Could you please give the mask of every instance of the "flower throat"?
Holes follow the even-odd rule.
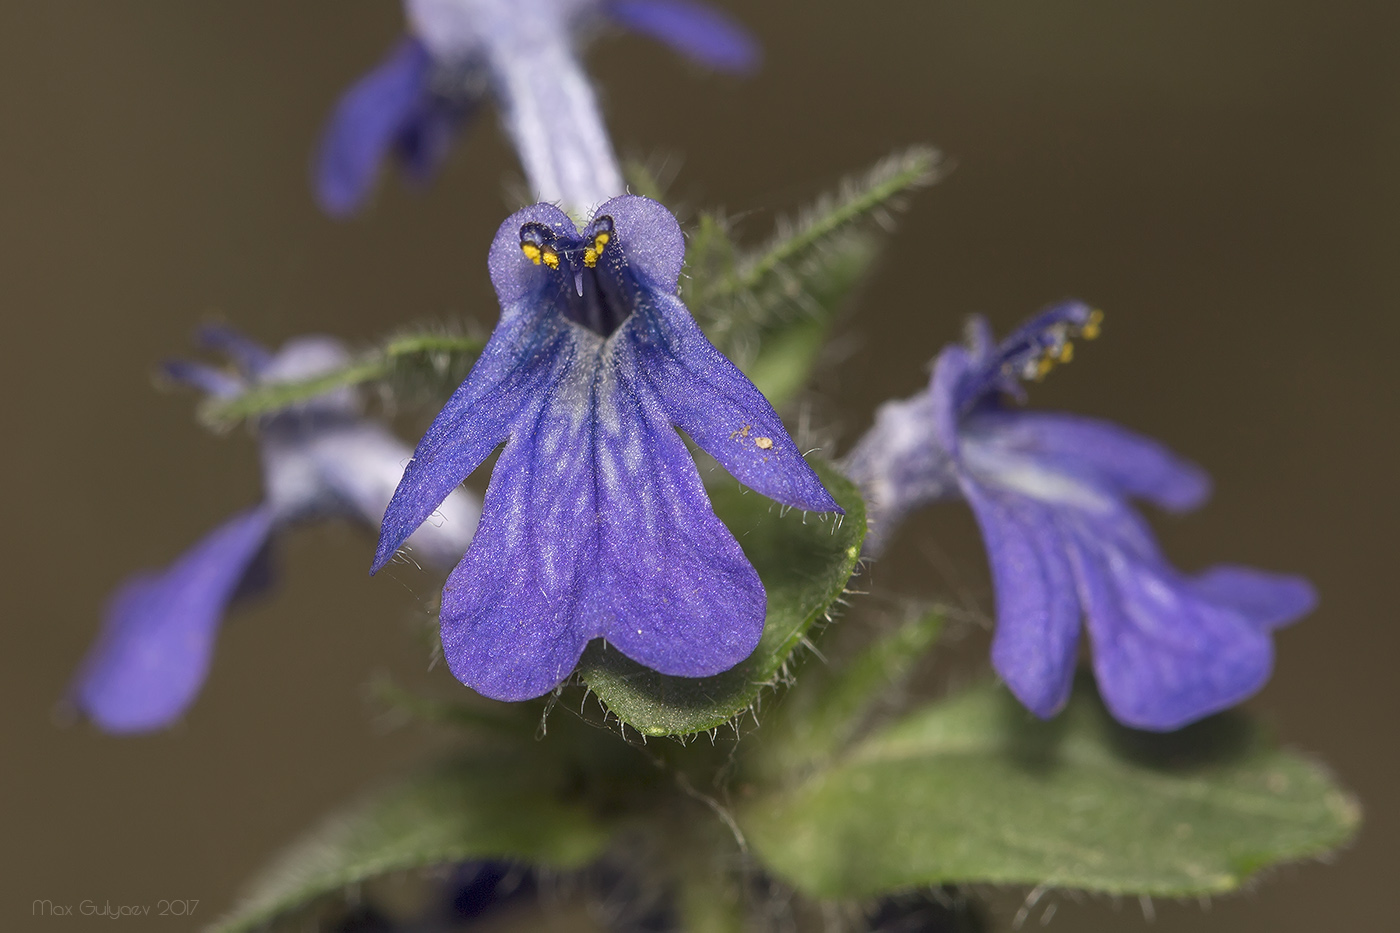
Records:
[[[607,339],[634,312],[637,295],[621,244],[617,240],[611,217],[605,215],[595,219],[578,238],[562,237],[543,224],[527,223],[520,228],[521,252],[535,265],[548,269],[558,287],[559,310],[567,318]]]

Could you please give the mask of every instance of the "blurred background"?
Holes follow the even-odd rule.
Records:
[[[640,37],[605,38],[589,52],[618,149],[674,168],[673,194],[694,205],[724,206],[753,240],[768,234],[773,219],[899,145],[930,141],[957,165],[946,181],[916,198],[879,270],[842,327],[848,358],[817,381],[808,412],[815,431],[846,449],[882,399],[916,390],[927,362],[975,310],[1005,328],[1046,303],[1073,294],[1108,310],[1104,337],[1034,392],[1035,404],[1107,416],[1162,439],[1212,470],[1218,492],[1203,513],[1158,523],[1166,549],[1184,569],[1224,560],[1310,575],[1323,593],[1319,612],[1280,635],[1276,679],[1251,705],[1295,747],[1324,758],[1367,807],[1360,839],[1332,862],[1277,869],[1244,892],[1203,904],[1158,902],[1149,926],[1138,903],[1048,894],[1026,924],[1064,930],[1301,931],[1387,928],[1400,843],[1393,609],[1400,270],[1400,7],[1384,2],[981,2],[776,0],[729,3],[767,49],[764,71],[750,82],[706,76]],[[30,919],[30,901],[200,899],[196,922],[167,918],[148,928],[179,930],[213,918],[268,856],[331,807],[424,754],[423,732],[388,729],[363,700],[371,671],[429,680],[416,632],[433,578],[403,566],[369,580],[370,538],[350,529],[316,529],[284,538],[281,592],[236,616],[223,632],[209,683],[185,723],[166,734],[118,741],[67,719],[56,705],[95,631],[106,594],[133,569],[161,565],[260,492],[255,449],[243,431],[216,438],[193,424],[191,396],[153,391],[153,365],[183,352],[197,322],[218,316],[271,343],[311,330],[367,341],[408,322],[446,315],[489,328],[496,317],[484,256],[519,171],[492,118],[481,121],[426,194],[387,177],[370,212],[346,224],[320,216],[308,192],[308,161],[323,121],[341,90],[378,60],[402,28],[393,0],[209,3],[50,0],[0,5],[0,248],[7,550],[0,676],[4,793],[0,800],[0,929],[80,929],[92,919]],[[970,517],[955,506],[922,513],[870,575],[877,598],[942,597],[985,613],[992,607],[987,573]],[[1008,929],[1024,891],[993,896],[996,929]],[[973,625],[958,650],[981,656],[987,637]]]

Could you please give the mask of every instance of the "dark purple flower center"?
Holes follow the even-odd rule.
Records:
[[[520,233],[521,250],[530,261],[547,272],[552,286],[545,292],[565,318],[607,338],[634,313],[643,295],[629,267],[625,253],[614,229],[612,218],[605,215],[597,218],[577,237],[562,236],[543,224],[529,223],[522,226]]]

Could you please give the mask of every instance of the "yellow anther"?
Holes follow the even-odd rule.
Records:
[[[1042,381],[1053,368],[1055,362],[1053,357],[1046,355],[1040,358],[1036,363],[1033,378],[1037,381]]]
[[[542,254],[540,248],[532,243],[526,242],[521,244],[521,248],[524,255],[535,265],[540,265]]]
[[[584,262],[587,267],[592,268],[596,267],[599,257],[610,240],[610,232],[602,231],[595,234],[592,244],[584,250]]]
[[[1104,313],[1100,310],[1094,309],[1090,313],[1085,323],[1080,329],[1080,336],[1087,340],[1092,340],[1097,338],[1100,334]]]
[[[547,247],[542,251],[541,256],[543,263],[551,269],[557,269],[559,266],[559,259],[556,251],[551,247]]]
[[[1073,352],[1074,348],[1072,342],[1066,341],[1059,350],[1058,359],[1058,363],[1069,363],[1073,358]]]

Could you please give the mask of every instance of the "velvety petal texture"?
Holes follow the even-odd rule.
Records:
[[[351,389],[341,388],[261,418],[258,425],[266,494],[265,501],[222,525],[164,571],[140,575],[124,583],[112,599],[99,637],[72,690],[75,703],[103,729],[114,732],[144,731],[168,726],[192,703],[206,677],[219,625],[230,602],[262,580],[268,571],[262,558],[271,539],[290,524],[343,517],[376,527],[410,457],[410,450],[380,426],[360,416],[360,400]],[[201,342],[229,356],[233,370],[186,362],[167,364],[167,374],[224,397],[233,397],[255,384],[314,378],[351,360],[342,344],[325,337],[298,337],[273,354],[234,331],[214,327],[201,332]],[[480,513],[479,503],[465,490],[453,490],[407,543],[409,559],[449,568],[465,553]]]
[[[126,582],[112,597],[97,641],[79,675],[74,690],[74,702],[103,730],[118,733],[145,731],[165,727],[177,719],[193,701],[208,673],[217,631],[227,605],[237,591],[259,551],[266,545],[274,523],[273,509],[262,505],[225,522],[163,572],[139,575]]]
[[[495,468],[477,541],[447,582],[442,607],[444,649],[455,674],[478,691],[501,700],[527,699],[548,692],[571,672],[589,639],[600,636],[634,659],[668,674],[699,676],[726,669],[749,654],[761,636],[764,613],[763,587],[731,534],[715,516],[686,447],[670,423],[660,401],[625,359],[606,361],[602,338],[567,323],[572,339],[551,391],[532,401]]]
[[[1260,689],[1271,673],[1273,653],[1270,631],[1312,610],[1316,595],[1305,579],[1230,566],[1215,567],[1193,578],[1171,567],[1129,499],[1142,499],[1175,511],[1197,507],[1210,493],[1205,473],[1154,441],[1105,422],[1064,414],[1031,412],[1008,406],[1005,397],[1021,398],[1022,380],[1042,378],[1052,366],[1072,358],[1072,339],[1096,336],[1101,315],[1084,305],[1069,301],[1046,310],[998,344],[980,318],[969,327],[970,345],[948,347],[938,356],[928,390],[908,400],[883,405],[872,428],[843,463],[866,492],[873,526],[869,553],[879,553],[894,526],[912,509],[938,499],[962,497],[972,507],[987,546],[996,596],[996,632],[991,653],[994,667],[1025,706],[1042,718],[1055,714],[1069,698],[1082,618],[1087,624],[1099,689],[1114,716],[1131,727],[1171,730],[1237,703]]]
[[[1003,494],[971,485],[966,492],[980,526],[990,562],[997,603],[997,626],[992,647],[992,663],[1016,696],[1037,715],[1047,718],[1060,710],[1069,698],[1079,640],[1080,605],[1077,598],[1073,570],[1062,543],[1052,512],[1023,497]]]
[[[581,233],[560,209],[539,204],[510,217],[499,230],[488,259],[503,315],[476,367],[423,437],[386,514],[375,568],[381,567],[442,498],[505,441],[491,478],[477,535],[443,591],[442,638],[449,665],[461,681],[493,699],[518,700],[545,694],[570,674],[589,639],[601,637],[631,658],[669,675],[706,676],[727,669],[751,653],[762,631],[766,600],[761,583],[729,531],[715,516],[677,426],[748,485],[784,504],[814,511],[839,511],[759,391],[704,338],[675,294],[684,245],[675,219],[660,205],[638,196],[610,199]]]
[[[744,30],[721,13],[697,3],[674,0],[531,0],[404,0],[409,33],[382,64],[347,91],[332,116],[322,142],[316,169],[316,191],[323,209],[336,216],[351,213],[366,203],[383,158],[394,149],[412,176],[425,180],[440,165],[456,132],[488,92],[496,99],[504,126],[518,154],[533,196],[583,214],[626,189],[593,89],[579,59],[578,46],[592,21],[604,16],[665,42],[696,61],[724,71],[752,71],[759,59],[758,46]]]

